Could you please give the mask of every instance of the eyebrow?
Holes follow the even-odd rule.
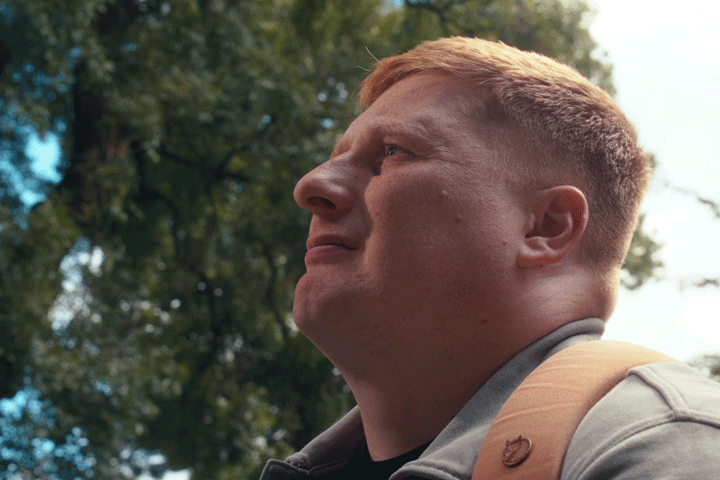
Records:
[[[449,139],[434,125],[430,116],[416,116],[405,122],[397,120],[388,120],[381,117],[372,123],[367,129],[365,135],[372,139],[382,138],[395,135],[401,137],[405,137],[413,141],[418,141],[428,147],[440,149],[447,145]],[[340,155],[349,149],[348,144],[351,140],[344,134],[336,144],[331,155],[333,157]]]

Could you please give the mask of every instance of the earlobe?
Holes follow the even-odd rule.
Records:
[[[556,263],[563,259],[578,243],[586,228],[588,219],[588,206],[587,201],[583,193],[575,187],[564,185],[543,190],[534,201],[525,237],[522,241],[518,254],[518,265],[522,267],[537,267]]]

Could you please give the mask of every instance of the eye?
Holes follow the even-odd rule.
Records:
[[[404,153],[404,149],[396,145],[392,144],[388,144],[386,145],[385,146],[385,155],[383,156],[388,157],[393,156],[402,153]]]
[[[386,159],[399,155],[407,154],[409,152],[407,150],[394,144],[384,144],[383,147],[383,153],[381,157],[377,159],[377,160],[373,166],[373,175],[379,175],[382,173],[382,169],[383,163]]]

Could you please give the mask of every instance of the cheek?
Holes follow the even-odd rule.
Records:
[[[362,278],[377,294],[378,298],[386,298],[387,292],[393,292],[389,301],[397,311],[425,314],[432,311],[441,316],[451,313],[459,318],[465,310],[478,311],[500,296],[506,272],[512,262],[504,235],[502,219],[494,218],[500,211],[497,200],[483,194],[479,189],[462,182],[451,183],[439,181],[437,177],[408,176],[393,178],[369,186],[365,196],[371,228],[363,261]]]
[[[366,201],[373,233],[372,237],[390,242],[399,250],[410,245],[430,245],[444,236],[448,236],[457,225],[462,217],[462,210],[453,200],[449,187],[436,179],[418,175],[407,175],[388,178],[382,184],[370,185],[366,191]]]
[[[439,176],[406,175],[401,178],[391,178],[379,188],[368,188],[366,198],[372,225],[369,247],[375,255],[383,259],[388,270],[405,271],[416,270],[418,276],[441,276],[447,278],[455,272],[464,272],[472,268],[487,252],[482,214],[477,198],[470,198],[464,185],[452,184]]]

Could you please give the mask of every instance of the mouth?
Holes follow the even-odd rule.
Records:
[[[358,248],[349,240],[347,238],[336,235],[318,235],[309,238],[306,243],[306,247],[308,251],[322,247],[339,247],[348,250],[354,250]]]
[[[359,248],[354,242],[346,237],[335,235],[325,235],[312,236],[306,241],[307,252],[305,258],[306,263],[324,260],[329,260],[338,256]]]

